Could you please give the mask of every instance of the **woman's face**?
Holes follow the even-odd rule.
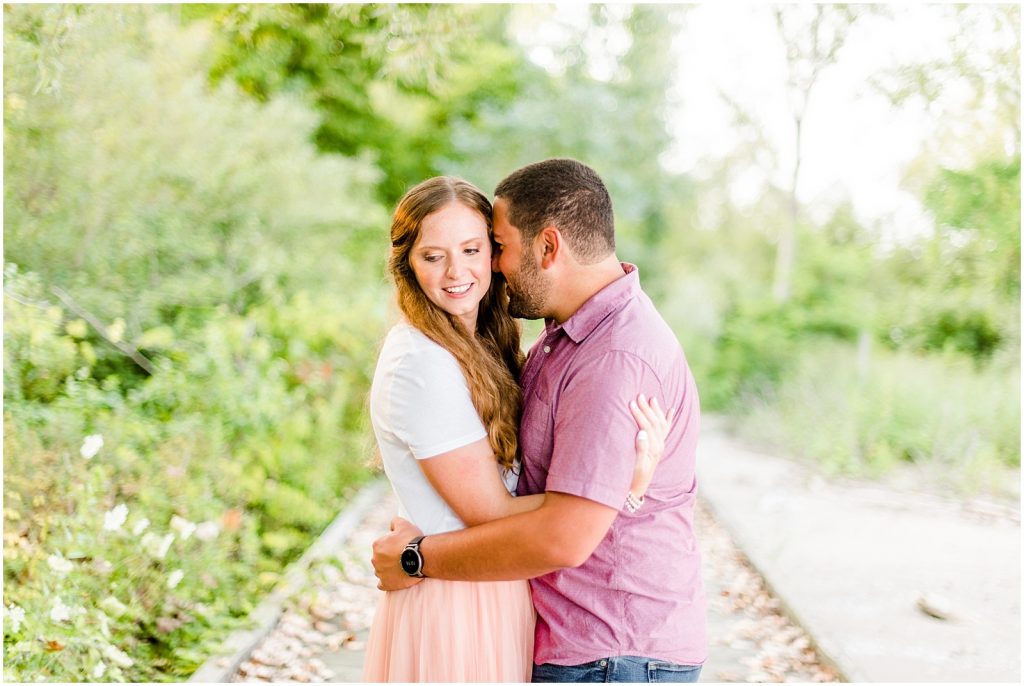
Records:
[[[475,332],[480,303],[488,291],[491,281],[491,246],[485,219],[476,211],[457,201],[453,201],[439,210],[429,215],[422,221],[418,238],[410,254],[410,262],[419,285],[430,300],[443,310],[460,318],[469,332]]]

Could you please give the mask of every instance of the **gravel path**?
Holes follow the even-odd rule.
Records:
[[[308,583],[288,600],[278,625],[241,664],[233,682],[361,682],[363,651],[379,593],[368,559],[371,541],[387,528],[396,506],[393,494],[389,491],[370,512],[334,558],[315,562],[308,572]],[[809,637],[782,614],[778,601],[769,594],[762,578],[751,568],[724,529],[713,520],[706,507],[698,507],[697,516],[709,609],[710,655],[702,673],[702,681],[723,682],[838,682],[837,674],[820,660]]]

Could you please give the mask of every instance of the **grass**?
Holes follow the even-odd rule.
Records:
[[[867,360],[859,360],[855,346],[831,343],[812,348],[802,356],[793,372],[772,391],[749,397],[741,405],[748,410],[738,421],[743,437],[819,463],[829,472],[877,478],[914,468],[924,480],[958,496],[1019,497],[1020,453],[1020,376],[1019,357],[1006,353],[981,366],[960,355],[919,355],[875,349]]]

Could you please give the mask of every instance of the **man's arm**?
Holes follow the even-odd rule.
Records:
[[[532,578],[563,568],[579,566],[588,558],[606,534],[619,510],[584,498],[549,491],[541,508],[458,531],[429,536],[422,541],[420,549],[424,562],[422,571],[428,577],[455,580],[508,580]],[[410,523],[396,518],[389,534],[373,543],[373,563],[383,590],[397,590],[418,582],[402,571],[399,560],[406,544],[420,532]]]

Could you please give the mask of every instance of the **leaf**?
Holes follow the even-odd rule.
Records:
[[[65,326],[65,331],[71,336],[78,339],[85,338],[88,332],[87,324],[84,319],[79,318],[68,322]]]
[[[140,336],[136,342],[136,347],[148,349],[159,349],[166,348],[173,344],[174,340],[174,333],[170,326],[162,325],[150,329],[146,331]]]
[[[156,619],[156,626],[158,631],[166,634],[174,631],[181,627],[184,622],[181,619],[163,616]]]

